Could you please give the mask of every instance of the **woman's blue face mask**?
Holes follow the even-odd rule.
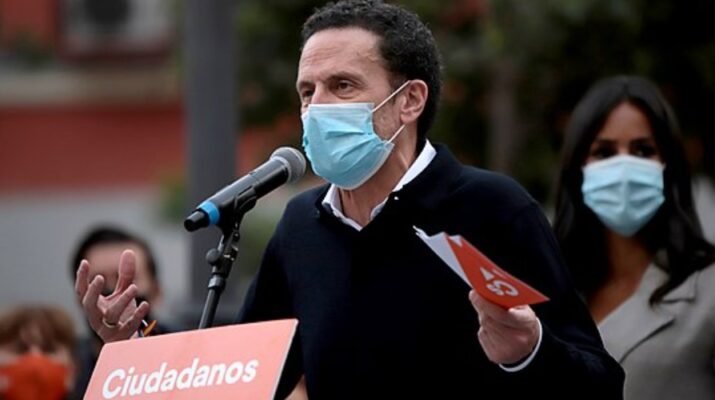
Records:
[[[663,188],[663,172],[664,166],[659,162],[628,155],[619,155],[600,161],[593,162],[583,167],[583,177],[582,192],[585,203],[607,227],[624,237],[630,237],[640,230],[653,217],[664,201]]]
[[[376,173],[385,162],[394,147],[393,141],[405,127],[404,123],[389,140],[384,140],[375,133],[373,122],[373,113],[379,109],[402,90],[411,81],[407,81],[375,108],[372,103],[356,103],[310,104],[302,116],[303,128],[303,147],[310,162],[314,173],[342,189],[351,190],[360,186]]]

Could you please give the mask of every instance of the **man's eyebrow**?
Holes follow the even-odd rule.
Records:
[[[296,90],[299,91],[304,88],[309,87],[313,85],[312,82],[305,80],[301,80],[296,83]]]
[[[364,82],[364,77],[358,73],[342,70],[344,71],[332,72],[326,77],[319,79],[328,82],[332,82],[344,79],[354,81],[360,83]],[[309,80],[299,80],[296,84],[296,89],[299,90],[306,87],[310,87],[314,85],[314,82]]]

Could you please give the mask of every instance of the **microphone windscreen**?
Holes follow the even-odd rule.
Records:
[[[301,152],[294,148],[286,146],[277,149],[273,152],[270,158],[278,158],[282,160],[288,169],[288,176],[287,183],[293,182],[299,179],[304,175],[306,168],[306,162],[305,158]]]

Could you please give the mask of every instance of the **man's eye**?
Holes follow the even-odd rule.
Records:
[[[349,90],[353,87],[351,83],[347,81],[339,81],[337,84],[337,89],[340,91],[345,91]]]
[[[300,98],[303,103],[309,103],[311,96],[312,98],[313,91],[311,90],[306,90],[301,92],[300,93]]]

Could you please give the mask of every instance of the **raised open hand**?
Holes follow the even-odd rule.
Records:
[[[136,272],[136,257],[133,251],[125,250],[121,255],[118,267],[118,279],[114,290],[108,297],[101,294],[104,284],[104,277],[100,275],[95,276],[90,283],[89,276],[89,263],[86,259],[81,262],[76,274],[75,289],[76,293],[91,327],[100,337],[104,342],[108,342],[129,339],[136,333],[149,310],[149,304],[145,301],[137,306],[136,302],[137,288],[133,282]]]

